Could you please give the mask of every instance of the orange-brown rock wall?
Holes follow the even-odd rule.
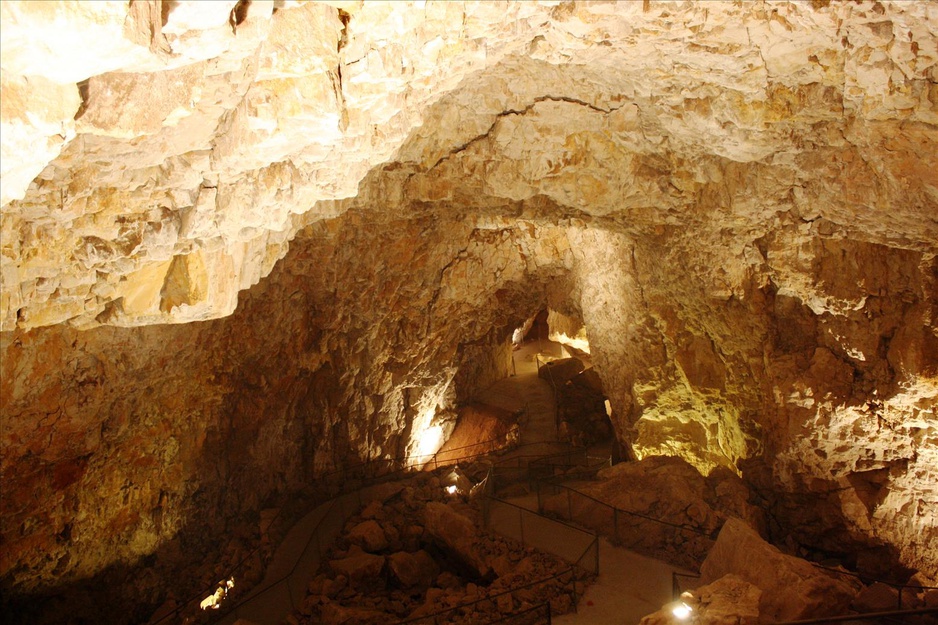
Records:
[[[92,576],[112,566],[138,564],[142,558],[165,551],[175,536],[201,535],[207,546],[240,521],[296,492],[316,492],[317,476],[361,461],[418,453],[419,427],[446,426],[455,405],[454,377],[459,366],[460,343],[484,343],[500,323],[505,334],[546,302],[544,283],[555,269],[528,274],[519,252],[533,241],[528,234],[510,230],[480,231],[470,223],[432,218],[388,220],[376,227],[359,214],[307,229],[272,275],[245,295],[233,316],[203,323],[80,331],[59,326],[2,334],[3,394],[3,584],[15,594]],[[445,279],[448,271],[492,271],[486,265],[499,257],[505,279],[466,284]],[[492,240],[505,241],[504,256],[479,257],[472,246]],[[525,285],[525,297],[508,296]]]

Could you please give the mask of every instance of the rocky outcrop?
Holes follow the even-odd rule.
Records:
[[[786,555],[765,541],[751,528],[740,520],[731,518],[724,524],[716,543],[701,567],[701,583],[709,584],[731,574],[762,590],[757,610],[763,621],[776,622],[847,614],[854,598],[862,585],[849,577],[830,574],[801,559]]]
[[[424,522],[426,530],[439,547],[447,551],[454,559],[467,568],[475,578],[480,579],[487,577],[491,568],[477,545],[479,541],[478,531],[470,519],[453,510],[445,504],[434,502],[430,502],[425,509]]]
[[[743,481],[728,471],[716,471],[705,479],[695,468],[680,458],[661,456],[646,458],[636,463],[621,463],[599,471],[595,481],[577,485],[574,493],[561,492],[548,498],[549,488],[545,486],[541,501],[545,509],[596,530],[629,548],[692,569],[698,568],[714,545],[713,540],[728,518],[743,517],[758,528],[764,526],[763,512],[749,502],[750,494]]]
[[[938,391],[936,168],[938,19],[930,2],[668,3],[429,3],[424,8],[367,2],[0,3],[2,33],[0,279],[0,396],[3,413],[0,578],[7,598],[86,580],[90,588],[120,587],[93,577],[144,567],[134,603],[163,603],[159,579],[184,586],[178,553],[210,558],[231,528],[254,523],[258,510],[320,487],[329,472],[368,460],[432,454],[452,430],[458,402],[506,368],[505,345],[513,329],[546,306],[584,324],[619,442],[638,456],[679,455],[703,473],[736,472],[771,510],[770,538],[801,553],[840,557],[865,570],[907,577],[909,567],[938,577],[938,434],[933,420]],[[177,560],[172,570],[146,566],[151,561]]]
[[[597,442],[610,440],[612,427],[606,408],[606,400],[600,376],[594,368],[590,367],[578,373],[557,389],[557,406],[558,416],[561,422],[562,434],[566,433],[566,438],[582,446],[587,446]]]
[[[552,614],[563,614],[574,606],[570,594],[575,580],[568,564],[554,556],[537,552],[511,541],[487,533],[478,522],[480,512],[463,497],[445,492],[439,476],[423,472],[406,481],[398,493],[382,502],[373,502],[348,521],[344,531],[331,547],[330,563],[311,580],[300,610],[287,619],[294,623],[356,623],[360,624],[396,622],[444,612],[437,620],[468,625],[492,620],[550,602]],[[386,547],[371,555],[358,546],[366,526],[368,535],[377,527],[388,539]],[[576,577],[581,589],[587,580]]]
[[[683,617],[692,616],[695,625],[755,625],[766,620],[760,620],[760,599],[763,591],[737,575],[727,574],[710,583],[688,592],[683,593],[679,599],[655,613],[643,617],[639,625],[673,625],[677,620],[673,608],[685,606],[691,610],[690,614]]]

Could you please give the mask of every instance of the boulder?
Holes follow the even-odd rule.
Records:
[[[447,505],[437,502],[431,502],[426,505],[424,513],[425,529],[437,545],[451,554],[474,575],[478,577],[486,577],[490,571],[485,558],[476,544],[479,531],[469,518],[457,512]]]
[[[758,609],[762,619],[770,621],[786,621],[843,614],[847,612],[858,589],[845,577],[841,579],[814,566],[806,560],[787,555],[761,538],[758,533],[739,519],[730,518],[725,523],[714,546],[701,567],[701,582],[709,584],[728,574],[734,574],[763,590]]]
[[[348,534],[348,540],[352,543],[361,546],[364,551],[374,553],[380,551],[388,546],[388,541],[385,533],[381,526],[374,520],[367,520],[360,523],[351,529]]]
[[[579,373],[584,370],[584,365],[578,358],[563,358],[550,361],[541,366],[538,371],[538,376],[559,388]]]
[[[332,602],[322,605],[320,616],[320,622],[324,625],[342,625],[354,623],[356,625],[384,625],[395,620],[392,616],[382,611],[365,609],[354,607],[346,607]]]
[[[403,588],[430,586],[439,571],[439,567],[433,559],[426,551],[420,550],[415,553],[399,552],[390,555],[387,560],[389,569],[392,576]]]
[[[363,519],[379,519],[385,517],[383,502],[377,501],[372,501],[364,507],[360,514]]]
[[[759,621],[759,607],[762,590],[736,575],[729,574],[692,592],[682,594],[682,599],[693,611],[695,625],[756,625]],[[639,625],[674,625],[677,621],[672,611],[673,606],[669,605],[656,612],[642,618]]]
[[[357,546],[353,545],[344,558],[330,561],[330,567],[337,573],[345,575],[353,587],[361,588],[377,580],[380,576],[385,560],[382,556],[365,553]]]
[[[874,582],[873,584],[862,589],[854,600],[851,607],[858,612],[874,612],[887,611],[899,609],[899,593],[896,588],[880,582]]]

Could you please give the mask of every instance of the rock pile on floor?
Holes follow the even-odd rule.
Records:
[[[752,625],[848,615],[930,607],[927,588],[906,588],[901,604],[895,586],[876,581],[867,586],[845,569],[821,567],[801,558],[785,554],[761,538],[755,530],[739,519],[731,518],[724,523],[715,545],[702,565],[698,589],[683,593],[679,599],[660,610],[643,618],[639,625],[671,625],[676,622],[674,609],[683,604],[693,613],[696,625]],[[911,621],[920,625],[934,625],[938,618],[922,615]]]
[[[553,555],[536,552],[512,541],[488,534],[482,527],[479,510],[462,495],[449,495],[439,477],[422,474],[385,503],[373,502],[347,521],[343,534],[335,542],[322,570],[310,583],[302,608],[287,619],[292,624],[381,625],[432,615],[465,604],[473,604],[448,614],[440,622],[465,624],[485,622],[550,601],[553,614],[565,613],[572,605],[573,575],[568,564]]]
[[[740,520],[731,518],[724,524],[717,541],[701,568],[702,582],[707,583],[713,582],[730,573],[763,590],[759,606],[759,613],[773,621],[786,621],[848,613],[852,601],[862,586],[856,579],[817,568],[807,561],[784,553],[761,538],[757,532]]]
[[[591,366],[569,378],[564,384],[558,387],[557,398],[557,408],[561,423],[561,438],[580,446],[585,446],[609,439],[612,433],[611,423],[605,407],[605,397],[599,375]]]
[[[598,472],[597,480],[577,486],[571,497],[564,491],[552,496],[542,496],[543,507],[548,511],[592,528],[630,549],[671,563],[696,569],[703,561],[712,545],[718,531],[728,517],[740,517],[756,527],[763,526],[763,513],[748,502],[749,492],[742,480],[728,470],[717,468],[706,478],[680,457],[647,457],[639,462],[621,463]]]

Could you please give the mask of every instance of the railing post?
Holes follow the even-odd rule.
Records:
[[[299,607],[294,600],[289,576],[285,579],[285,583],[287,587],[289,600],[290,600],[290,604],[293,610],[297,610]]]
[[[578,597],[576,587],[576,576],[575,571],[571,570],[571,574],[573,586],[573,598],[574,612],[578,614]]]

